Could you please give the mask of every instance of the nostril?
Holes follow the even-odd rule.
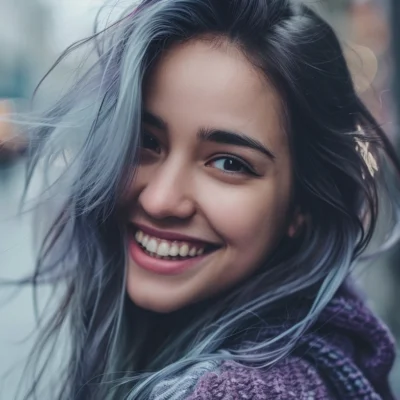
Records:
[[[193,216],[196,211],[196,206],[188,189],[188,185],[183,185],[183,180],[170,182],[168,176],[161,182],[158,178],[150,182],[143,190],[140,194],[138,199],[138,203],[145,213],[151,218],[157,220],[168,218],[188,219]]]

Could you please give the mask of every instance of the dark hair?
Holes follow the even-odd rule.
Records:
[[[397,240],[399,213],[386,181],[387,161],[399,172],[400,165],[389,142],[377,123],[357,96],[339,42],[330,26],[314,12],[297,1],[285,0],[146,0],[127,12],[115,23],[68,50],[66,54],[83,44],[94,44],[97,61],[31,130],[32,136],[27,180],[43,161],[45,171],[52,171],[45,201],[47,222],[34,277],[27,282],[59,282],[66,285],[66,292],[58,310],[45,327],[36,349],[38,357],[45,345],[56,339],[63,326],[68,326],[71,339],[71,353],[57,398],[70,400],[150,398],[159,382],[200,362],[210,362],[223,356],[242,362],[273,363],[289,352],[299,337],[315,319],[347,277],[356,261],[369,244],[377,224],[380,197],[392,205],[393,216],[384,249]],[[257,274],[226,295],[213,299],[212,312],[201,305],[195,308],[196,318],[178,323],[175,337],[145,364],[148,374],[137,369],[153,319],[150,313],[142,313],[126,300],[124,229],[118,221],[117,199],[134,175],[141,124],[142,82],[160,56],[174,43],[205,36],[234,43],[280,92],[285,111],[285,127],[290,140],[295,178],[295,201],[307,218],[306,228],[295,244],[283,242],[274,255]],[[307,315],[279,336],[257,346],[257,357],[251,347],[243,351],[227,348],[223,355],[220,351],[229,335],[251,325],[254,315],[266,316],[278,302],[312,290],[312,300]],[[370,171],[366,157],[379,159],[380,172]],[[42,373],[40,369],[28,397],[36,392]],[[356,139],[369,145],[370,152],[362,153]]]

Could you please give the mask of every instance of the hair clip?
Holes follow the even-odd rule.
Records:
[[[376,160],[374,156],[369,149],[369,144],[370,143],[361,141],[359,138],[355,138],[356,144],[356,149],[360,154],[362,157],[366,165],[371,176],[374,177],[375,173],[379,171],[378,165]],[[357,131],[363,134],[364,134],[364,132],[359,124],[358,126],[357,124]],[[362,174],[364,180],[365,178],[364,173],[363,175]]]

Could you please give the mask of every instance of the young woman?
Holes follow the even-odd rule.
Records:
[[[384,242],[373,247],[379,253],[397,241],[399,212],[387,181],[400,171],[400,165],[387,138],[356,94],[338,40],[330,27],[306,6],[291,0],[147,0],[131,6],[120,20],[86,41],[97,50],[97,60],[32,131],[28,177],[38,170],[52,173],[46,192],[45,213],[38,214],[46,227],[32,283],[60,282],[66,291],[57,311],[45,327],[35,352],[46,358],[41,365],[33,353],[38,374],[26,398],[31,398],[49,373],[45,368],[60,332],[66,328],[70,339],[65,370],[55,370],[57,400],[184,399],[394,399],[387,381],[394,357],[393,341],[387,331],[358,297],[348,278],[354,264],[363,254],[376,231],[381,198],[392,222],[384,226]],[[43,353],[47,344],[51,353]]]

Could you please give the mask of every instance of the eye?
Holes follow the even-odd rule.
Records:
[[[144,131],[142,134],[141,138],[141,142],[140,144],[143,149],[149,150],[154,152],[158,154],[161,152],[161,148],[159,142],[154,135],[153,135],[148,132]]]
[[[235,174],[255,174],[251,168],[243,161],[234,157],[228,156],[223,156],[225,157],[220,157],[213,160],[209,163],[209,165],[221,170],[226,173]]]

